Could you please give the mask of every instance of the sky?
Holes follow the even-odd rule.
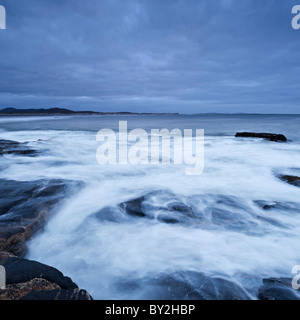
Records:
[[[6,8],[6,30],[0,30],[0,108],[12,107],[19,108],[43,108],[58,107],[76,110],[88,110],[108,112],[127,111],[133,112],[228,113],[300,113],[300,31],[292,28],[292,9],[300,0],[111,0],[0,0],[0,4]]]

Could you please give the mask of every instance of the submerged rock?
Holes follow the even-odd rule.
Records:
[[[37,151],[30,148],[25,144],[27,143],[21,143],[16,141],[0,139],[0,155],[11,154],[18,155],[35,156],[37,153]]]
[[[236,137],[244,137],[259,138],[268,139],[266,140],[275,141],[286,142],[287,140],[287,138],[282,134],[266,133],[262,133],[244,132],[237,132],[235,136]]]
[[[125,202],[120,204],[119,206],[126,211],[127,214],[134,216],[140,217],[144,217],[147,215],[143,209],[142,205],[145,200],[145,198],[144,196],[142,197]]]
[[[281,180],[286,182],[290,184],[295,186],[300,187],[300,177],[296,176],[288,175],[280,175],[279,177]]]
[[[269,201],[261,200],[255,200],[254,203],[259,207],[264,210],[268,211],[269,210],[280,210],[284,212],[293,212],[300,213],[300,203],[290,202]]]
[[[150,219],[158,222],[189,227],[208,229],[224,230],[240,232],[252,235],[261,235],[268,232],[268,226],[274,226],[280,228],[284,228],[284,226],[274,219],[264,217],[263,215],[258,215],[257,212],[250,203],[238,197],[224,195],[206,194],[183,197],[166,190],[151,192],[137,198],[126,201],[115,206],[106,207],[88,217],[88,221],[95,219],[102,222],[127,223],[137,221],[137,219]]]
[[[120,204],[120,207],[124,209],[127,214],[139,217],[144,217],[152,219],[156,219],[159,221],[167,223],[182,223],[187,224],[191,222],[190,219],[194,216],[191,207],[182,202],[173,194],[167,194],[168,198],[167,196],[160,193],[153,192],[146,195],[137,199],[131,200]]]
[[[208,277],[201,273],[193,272],[183,272],[179,273],[175,273],[169,276],[160,278],[156,280],[157,285],[161,287],[161,290],[158,299],[161,300],[247,300],[251,298],[244,289],[232,281],[221,277]]]
[[[117,290],[128,291],[134,294],[135,292],[140,292],[150,299],[157,300],[247,300],[251,299],[247,291],[243,289],[240,285],[229,279],[224,278],[220,276],[207,276],[201,272],[189,271],[181,271],[168,274],[160,274],[154,277],[149,277],[141,279],[119,281],[116,285]]]
[[[300,290],[294,290],[291,284],[292,283],[292,279],[284,278],[269,278],[267,279],[263,279],[263,284],[259,289],[258,298],[261,300],[300,300]]]
[[[19,258],[7,253],[0,252],[0,262],[4,267],[6,271],[6,288],[1,290],[0,291],[0,300],[92,300],[91,296],[84,290],[78,288],[78,287],[70,278],[65,276],[58,270],[54,268],[38,262]]]

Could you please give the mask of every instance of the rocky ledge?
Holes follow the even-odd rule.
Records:
[[[23,258],[27,252],[26,241],[32,237],[36,232],[41,230],[51,215],[62,202],[67,194],[79,186],[77,182],[66,181],[62,180],[43,180],[24,182],[10,180],[0,179],[0,265],[4,266],[6,275],[6,288],[0,291],[0,300],[92,300],[91,296],[84,290],[79,289],[77,285],[69,278],[64,276],[61,272],[54,268],[35,261],[31,261]]]
[[[85,290],[79,289],[77,285],[68,277],[64,276],[60,271],[54,268],[38,262],[19,258],[6,252],[0,252],[0,264],[6,269],[6,288],[1,290],[0,291],[0,300],[92,300],[92,298]]]
[[[265,140],[280,142],[286,142],[287,140],[287,138],[282,134],[266,133],[262,133],[244,132],[237,132],[235,136],[235,137],[258,138],[267,139]]]
[[[0,251],[5,251],[22,258],[27,252],[25,241],[31,237],[34,233],[43,228],[50,215],[63,200],[67,192],[71,187],[75,187],[75,183],[59,180],[41,180],[28,182],[0,179]]]
[[[265,278],[267,279],[263,279],[263,283],[259,290],[258,298],[261,300],[300,300],[300,290],[296,290],[292,288],[292,279],[288,278]]]
[[[0,155],[10,154],[19,155],[34,156],[37,154],[36,150],[31,149],[28,145],[27,147],[27,143],[21,143],[16,141],[0,139]]]
[[[279,178],[284,181],[290,184],[295,186],[300,187],[300,177],[296,176],[288,175],[280,175]]]

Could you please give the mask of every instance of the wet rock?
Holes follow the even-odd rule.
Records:
[[[97,212],[91,216],[86,219],[90,220],[90,218],[95,218],[101,222],[105,221],[118,223],[127,222],[130,220],[130,217],[125,213],[123,209],[117,206],[117,207],[112,206],[108,206]],[[84,221],[83,226],[85,225],[88,221]]]
[[[91,296],[84,290],[80,289],[69,277],[65,277],[59,270],[41,263],[35,261],[31,261],[23,258],[27,251],[25,242],[36,232],[42,228],[47,221],[50,215],[61,202],[71,188],[78,188],[82,183],[58,180],[42,180],[30,182],[22,182],[0,179],[0,265],[5,266],[6,276],[6,288],[0,291],[0,300],[92,300]]]
[[[0,139],[0,155],[10,154],[17,155],[35,156],[37,153],[37,151],[32,149],[25,144],[27,143],[22,143],[15,141],[10,140],[6,140]]]
[[[293,212],[300,213],[300,203],[289,202],[269,201],[259,200],[255,200],[254,203],[259,207],[262,209],[267,211],[272,210],[279,210],[287,212]]]
[[[142,206],[143,202],[145,201],[145,197],[144,196],[142,197],[125,202],[120,204],[119,206],[126,211],[127,214],[140,217],[145,217],[146,215],[146,214]]]
[[[134,291],[141,292],[147,297],[154,300],[246,300],[250,299],[250,295],[239,285],[229,279],[223,278],[219,276],[211,277],[199,272],[189,271],[183,271],[179,272],[175,272],[169,275],[161,274],[153,278],[139,279],[128,281],[120,281],[117,285],[117,290],[127,290],[134,293]]]
[[[280,175],[279,177],[281,180],[286,182],[290,184],[295,186],[300,187],[300,177],[296,176],[288,175]]]
[[[27,282],[33,279],[37,278],[41,278],[57,284],[60,288],[67,289],[73,289],[78,287],[70,278],[64,276],[61,272],[54,268],[38,262],[20,258],[16,257],[10,257],[1,262],[5,268],[6,272],[6,283],[7,285]]]
[[[120,223],[133,221],[137,218],[151,219],[166,223],[190,223],[192,218],[194,217],[192,208],[183,202],[181,202],[177,196],[167,191],[162,191],[158,192],[152,192],[140,197],[119,204],[115,206],[106,207],[93,214],[90,218],[95,218],[100,221],[107,221]]]
[[[199,216],[201,211],[203,215],[202,224],[205,228],[221,230],[233,231],[250,235],[261,235],[267,233],[270,221],[262,221],[262,217],[257,214],[257,210],[254,210],[250,203],[241,198],[235,196],[221,195],[202,195],[193,206],[194,211],[196,216]]]
[[[258,297],[261,300],[300,300],[300,290],[297,290],[293,289],[291,283],[292,283],[292,279],[286,278],[270,278],[266,279],[263,279],[263,285],[259,288]]]
[[[282,211],[279,213],[286,215],[290,213],[293,214],[299,214],[300,212],[300,203],[287,202],[269,201],[259,200],[255,200],[254,203],[266,213],[264,216],[258,216],[258,219],[279,228],[283,229],[287,229],[290,227],[289,226],[272,218],[271,212],[275,210],[276,211]],[[268,211],[270,211],[270,215],[267,215]]]
[[[180,273],[176,273],[164,278],[158,280],[163,289],[160,293],[159,300],[230,300],[248,300],[250,298],[246,291],[234,282],[220,277],[209,277],[197,272],[182,272]]]
[[[250,218],[252,217],[248,214],[243,215],[243,213],[238,213],[227,210],[223,208],[212,208],[211,215],[211,222],[215,225],[224,226],[228,229],[232,230],[241,231],[249,229],[250,230],[255,230],[256,227],[257,229],[257,223]]]
[[[282,134],[266,133],[262,133],[244,132],[237,132],[235,136],[236,137],[242,137],[261,138],[272,141],[274,141],[278,142],[278,141],[282,142],[286,142],[287,140],[287,138]]]
[[[167,192],[152,192],[145,195],[136,199],[130,200],[119,205],[126,213],[132,216],[141,217],[152,219],[156,219],[161,222],[169,223],[173,224],[176,223],[180,223],[189,224],[194,216],[192,208],[180,200],[179,197],[172,193],[165,191]]]
[[[0,300],[19,300],[33,291],[38,293],[43,290],[54,290],[59,289],[59,286],[44,279],[40,278],[36,278],[29,281],[21,283],[13,284],[6,285],[6,289],[4,290],[0,290]]]
[[[21,298],[20,300],[77,300],[75,301],[82,300],[93,300],[86,290],[79,289],[67,290],[61,289],[57,289],[55,290],[49,290],[33,291]]]
[[[26,248],[25,241],[33,235],[34,233],[42,228],[48,219],[50,214],[64,198],[69,184],[60,180],[50,180],[48,181],[42,180],[30,182],[22,182],[0,179],[0,250],[8,252],[23,258],[26,253]]]
[[[106,221],[118,223],[139,221],[136,219],[150,219],[162,223],[172,224],[174,225],[179,224],[183,226],[206,229],[226,230],[231,231],[242,232],[251,235],[259,235],[266,234],[270,225],[280,228],[286,228],[275,219],[256,214],[258,210],[253,210],[253,206],[246,201],[238,197],[223,195],[209,194],[195,195],[186,197],[182,197],[166,190],[162,190],[148,193],[140,197],[122,203],[115,206],[106,207],[88,217],[88,221],[95,219],[102,222]]]
[[[19,258],[7,253],[0,253],[0,262],[4,267],[6,271],[6,288],[0,291],[0,299],[3,300],[81,300],[92,300],[91,296],[84,290],[79,289],[77,285],[68,277],[64,276],[60,271],[54,268],[38,262]]]

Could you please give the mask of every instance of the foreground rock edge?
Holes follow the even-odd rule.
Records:
[[[41,263],[40,262],[19,258],[9,253],[1,251],[0,254],[0,264],[5,268],[6,274],[6,285],[5,289],[0,290],[0,300],[93,300],[89,293],[85,290],[79,288],[70,278],[63,275],[58,269]]]
[[[28,217],[24,217],[19,221],[2,220],[0,227],[0,265],[5,268],[6,276],[6,285],[5,289],[0,290],[0,300],[93,300],[88,292],[80,288],[69,278],[64,276],[59,270],[36,261],[31,261],[23,258],[27,251],[26,242],[31,236],[42,229],[49,219],[49,216],[55,212],[54,208],[62,201],[65,195],[65,186],[63,182],[58,180],[52,180],[49,184],[49,180],[44,187],[40,189],[36,196],[41,200],[34,216],[31,211]],[[23,199],[16,204],[6,206],[2,204],[2,215],[24,203]],[[49,194],[51,195],[54,188],[60,196],[58,201],[54,201]],[[5,185],[13,182],[6,179]],[[52,184],[53,181],[57,183]]]

